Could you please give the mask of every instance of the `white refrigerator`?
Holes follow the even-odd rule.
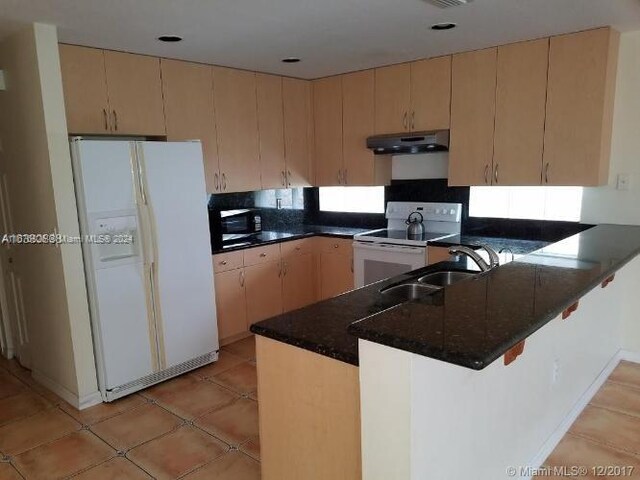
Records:
[[[103,400],[110,401],[216,360],[219,350],[209,229],[201,144],[197,142],[157,142],[83,139],[71,138],[73,168],[98,377]]]

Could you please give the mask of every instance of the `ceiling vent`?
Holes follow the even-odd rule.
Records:
[[[435,6],[443,9],[467,4],[472,2],[474,0],[423,0]]]

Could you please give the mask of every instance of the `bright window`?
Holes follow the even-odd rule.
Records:
[[[470,216],[477,217],[487,217],[517,219],[580,221],[583,187],[495,187],[471,187],[470,198]]]
[[[385,209],[384,200],[384,187],[319,187],[319,202],[321,211],[343,212],[366,213],[384,213]]]

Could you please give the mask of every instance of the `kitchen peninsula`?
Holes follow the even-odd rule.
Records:
[[[264,413],[261,417],[264,478],[365,478],[369,479],[458,478],[503,478],[506,466],[534,464],[543,460],[568,426],[576,408],[595,391],[592,385],[620,360],[623,350],[638,350],[623,333],[633,320],[640,275],[640,227],[600,225],[531,253],[505,265],[440,289],[431,295],[408,301],[379,293],[386,288],[440,270],[460,269],[455,263],[439,263],[417,271],[377,283],[255,325],[260,398]],[[284,461],[294,446],[303,462]],[[469,461],[455,461],[462,453]]]

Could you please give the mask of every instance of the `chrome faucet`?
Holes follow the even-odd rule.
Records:
[[[500,254],[507,252],[511,255],[511,261],[513,261],[515,260],[515,256],[513,251],[512,249],[508,247],[505,247],[498,251],[499,255]]]
[[[474,249],[464,246],[455,246],[450,248],[449,253],[452,254],[464,254],[471,258],[483,272],[488,271],[495,267],[499,266],[499,256],[492,248],[486,245],[482,245],[479,247],[483,249],[489,254],[489,265]]]

